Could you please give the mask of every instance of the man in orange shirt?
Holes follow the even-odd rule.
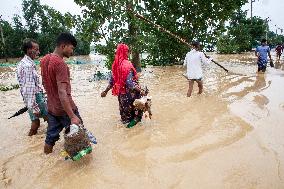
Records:
[[[68,131],[70,125],[73,124],[79,125],[82,121],[81,117],[75,104],[72,98],[71,94],[70,73],[69,68],[65,62],[64,63],[63,57],[69,58],[73,53],[74,49],[77,44],[75,37],[69,33],[61,33],[58,37],[56,41],[56,47],[53,53],[47,55],[42,58],[40,64],[41,68],[41,72],[43,83],[45,89],[47,94],[48,118],[48,125],[44,149],[44,153],[48,154],[52,152],[54,146],[56,141],[59,140],[60,133],[65,127]]]

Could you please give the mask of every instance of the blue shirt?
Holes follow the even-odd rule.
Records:
[[[261,57],[258,59],[265,61],[267,61],[268,57],[267,59],[268,55],[268,52],[269,54],[270,50],[269,46],[259,46],[256,48],[256,52],[259,53],[259,57]]]

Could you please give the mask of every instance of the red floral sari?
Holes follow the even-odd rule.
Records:
[[[140,93],[135,90],[131,89],[127,84],[126,80],[129,79],[129,75],[131,78],[132,83],[136,86],[138,85],[138,80],[137,73],[134,67],[130,61],[128,59],[128,46],[124,44],[119,44],[117,48],[114,62],[112,66],[112,83],[113,87],[112,89],[112,93],[114,96],[118,96],[120,114],[121,116],[121,121],[124,123],[128,123],[132,121],[133,120],[140,121],[142,117],[143,112],[135,112],[133,104],[134,100],[139,98],[141,97]]]

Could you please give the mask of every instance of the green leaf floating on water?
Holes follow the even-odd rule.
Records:
[[[19,85],[17,84],[14,84],[10,85],[6,86],[8,85],[0,85],[0,91],[7,91],[15,89],[18,89],[19,87]]]

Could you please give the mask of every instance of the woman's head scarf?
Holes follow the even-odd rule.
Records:
[[[135,79],[137,79],[137,73],[135,69],[130,61],[128,61],[128,54],[129,50],[128,45],[120,43],[122,44],[118,44],[116,51],[115,58],[112,67],[112,74],[114,82],[114,85],[112,90],[112,94],[116,96],[120,94],[125,94],[126,92],[125,84],[126,82],[127,77],[131,70],[132,72],[133,70],[134,78]]]

